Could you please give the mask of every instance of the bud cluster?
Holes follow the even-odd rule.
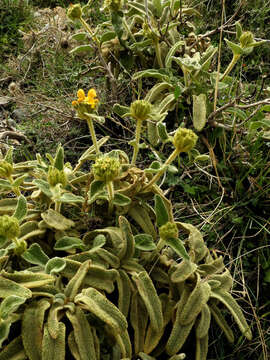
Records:
[[[179,153],[183,152],[187,152],[191,150],[196,144],[198,137],[192,130],[184,128],[178,128],[173,138],[173,143],[176,149]]]
[[[121,10],[122,6],[122,0],[105,0],[104,3],[102,10],[108,9],[113,12],[117,12]]]
[[[67,15],[72,21],[81,19],[82,15],[82,9],[80,4],[76,4],[74,5],[70,5],[67,11]]]
[[[147,101],[143,100],[135,100],[130,106],[130,116],[136,120],[139,121],[144,121],[150,118],[152,109],[152,105]]]
[[[0,237],[4,237],[8,239],[12,239],[17,238],[20,234],[19,221],[15,218],[8,215],[2,215],[4,216],[0,216]]]
[[[11,164],[8,162],[4,160],[0,161],[0,177],[2,177],[7,178],[11,176],[13,172],[13,168],[12,164]]]
[[[58,184],[62,184],[62,185],[64,189],[67,184],[67,177],[65,172],[63,171],[65,170],[60,170],[52,166],[50,166],[48,172],[47,179],[49,183],[51,186],[55,186]]]
[[[95,163],[92,168],[94,175],[95,179],[98,180],[104,181],[106,183],[112,181],[119,176],[120,172],[121,165],[119,160],[116,158],[111,157],[104,155],[106,156],[100,156],[100,157],[96,159]]]
[[[167,222],[167,223],[163,225],[159,228],[159,232],[160,238],[166,241],[172,238],[178,238],[178,229],[176,224],[172,222]]]

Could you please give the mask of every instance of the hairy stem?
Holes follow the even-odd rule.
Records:
[[[112,214],[113,208],[114,191],[114,189],[113,182],[111,181],[109,182],[108,182],[106,186],[107,186],[108,196],[109,200],[109,204],[108,211],[109,215]]]
[[[158,40],[157,39],[154,43],[156,52],[156,56],[158,64],[160,67],[161,68],[165,67],[163,65],[163,64],[162,60],[161,55],[160,45]]]
[[[225,71],[222,76],[220,80],[221,81],[229,74],[239,59],[240,59],[241,55],[239,54],[234,54],[232,59],[230,63]]]
[[[139,149],[139,145],[141,133],[142,124],[142,120],[137,120],[136,133],[135,138],[135,142],[134,146],[132,159],[131,164],[134,165],[136,161]]]
[[[97,142],[95,131],[93,123],[93,121],[88,115],[87,117],[87,122],[91,136],[93,144],[95,148],[96,154],[97,156],[99,153],[99,148]]]
[[[166,161],[163,167],[150,181],[144,188],[143,190],[145,191],[146,189],[150,187],[157,182],[159,178],[163,175],[166,170],[166,166],[167,166],[174,161],[175,158],[179,155],[179,151],[175,149]]]

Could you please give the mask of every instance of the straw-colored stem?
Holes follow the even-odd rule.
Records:
[[[150,181],[144,188],[143,190],[145,191],[146,189],[150,187],[157,182],[159,178],[163,175],[166,170],[166,166],[167,166],[173,162],[175,158],[179,155],[179,151],[176,149],[175,149],[166,161],[163,167]]]
[[[136,161],[139,149],[139,145],[141,133],[142,124],[142,120],[137,120],[136,132],[135,137],[135,142],[134,146],[132,159],[131,164],[134,165]]]

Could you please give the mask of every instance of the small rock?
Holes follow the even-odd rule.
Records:
[[[7,124],[9,127],[16,128],[17,126],[16,122],[11,118],[8,118],[6,122],[7,122]]]
[[[19,109],[15,109],[12,113],[12,116],[15,120],[20,121],[24,121],[27,117],[27,115],[23,110]]]
[[[0,96],[0,106],[3,106],[4,107],[8,105],[12,102],[12,98],[11,98],[7,96]]]

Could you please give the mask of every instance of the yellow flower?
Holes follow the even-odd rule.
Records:
[[[79,103],[83,102],[85,99],[85,94],[83,89],[79,89],[77,93],[78,101],[77,99],[78,103]]]
[[[90,106],[94,109],[96,106],[96,104],[100,101],[97,99],[97,95],[95,90],[94,89],[90,89],[88,92],[88,95],[86,99],[85,99],[87,103],[87,104],[92,105]]]
[[[79,89],[77,93],[77,95],[78,99],[73,101],[72,100],[72,105],[76,108],[77,108],[83,112],[87,112],[87,107],[89,104],[91,109],[95,109],[97,104],[100,101],[97,99],[97,95],[95,89],[91,89],[88,91],[87,98],[83,89]],[[82,105],[81,107],[83,108],[79,109],[79,107],[80,103]]]

